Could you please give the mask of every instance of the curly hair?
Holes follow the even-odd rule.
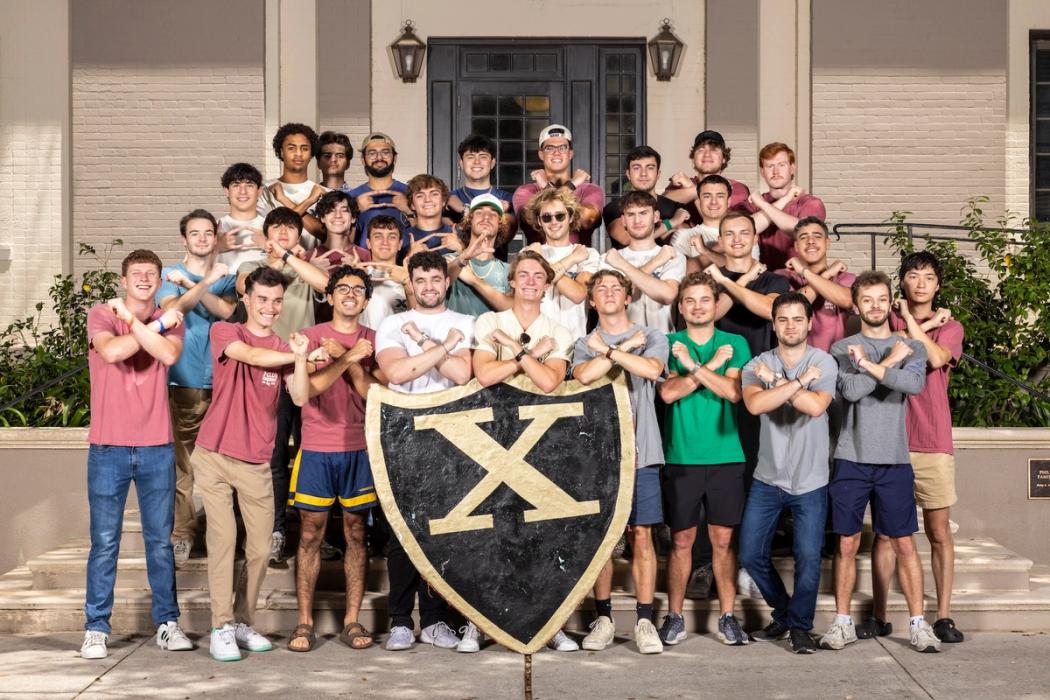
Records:
[[[494,245],[498,248],[506,244],[513,236],[515,232],[511,230],[510,219],[506,214],[501,214],[495,238]],[[472,235],[472,228],[473,210],[469,210],[465,212],[464,217],[459,226],[457,233],[465,246],[468,244]]]
[[[527,222],[536,230],[542,230],[539,217],[542,208],[546,205],[557,202],[562,204],[568,212],[569,232],[577,232],[580,227],[581,209],[580,205],[572,193],[562,188],[547,188],[542,190],[529,201],[523,212]]]
[[[275,134],[272,144],[276,157],[280,160],[281,156],[281,152],[285,139],[289,136],[297,134],[302,134],[308,139],[311,149],[311,156],[315,155],[318,151],[318,136],[312,128],[306,125],[299,123],[288,123],[281,126]]]

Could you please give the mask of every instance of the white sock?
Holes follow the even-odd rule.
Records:
[[[836,618],[835,621],[841,624],[848,626],[852,626],[854,623],[850,614],[836,614]]]
[[[924,622],[925,622],[924,615],[917,615],[919,616],[914,616],[910,618],[910,627],[913,629],[919,626]]]

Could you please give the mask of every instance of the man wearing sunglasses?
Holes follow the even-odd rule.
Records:
[[[364,270],[344,264],[331,271],[325,298],[332,308],[332,320],[303,330],[310,352],[322,347],[332,361],[320,363],[310,377],[307,400],[295,402],[302,408],[302,448],[294,463],[288,502],[299,511],[301,524],[296,571],[298,622],[287,647],[295,652],[311,652],[316,642],[313,626],[312,604],[320,566],[320,551],[330,511],[337,503],[343,509],[343,530],[346,544],[344,566],[347,605],[340,640],[354,650],[371,646],[374,637],[358,620],[366,576],[365,528],[368,512],[377,502],[364,436],[365,398],[372,383],[386,383],[382,373],[374,364],[375,332],[358,321],[373,292],[370,278]]]
[[[590,175],[582,169],[571,171],[571,162],[574,154],[572,146],[572,135],[567,127],[554,123],[541,132],[539,140],[539,157],[544,167],[531,172],[532,182],[518,187],[513,196],[513,211],[523,211],[532,198],[543,189],[566,189],[571,191],[581,206],[580,227],[572,234],[571,242],[589,246],[593,232],[601,224],[601,213],[604,202],[604,193],[601,187],[590,182]],[[542,242],[543,236],[537,222],[524,215],[520,224],[528,243]]]

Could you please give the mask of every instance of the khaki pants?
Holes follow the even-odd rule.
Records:
[[[194,481],[191,460],[200,426],[211,400],[211,390],[173,386],[169,386],[169,403],[173,427],[176,467],[176,485],[172,541],[181,540],[193,541],[196,533],[196,513],[193,501],[193,489]]]
[[[270,465],[248,463],[198,446],[193,455],[193,466],[197,487],[202,494],[207,522],[207,559],[212,625],[215,629],[227,623],[240,622],[252,625],[259,593],[267,568],[274,509]],[[235,491],[246,532],[244,571],[235,588],[234,565],[237,530],[233,507],[233,492]]]

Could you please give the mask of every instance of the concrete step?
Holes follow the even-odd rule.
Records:
[[[83,588],[36,591],[32,589],[32,574],[24,566],[0,577],[0,634],[78,631],[83,628]],[[1043,632],[1050,627],[1050,569],[1033,576],[1031,591],[957,593],[953,598],[953,618],[963,632]],[[261,631],[286,636],[298,621],[294,590],[272,590],[261,593],[255,626]],[[117,588],[112,624],[116,633],[151,633],[149,590]],[[211,627],[208,594],[202,590],[179,590],[182,625],[188,630],[202,632]],[[319,633],[333,633],[341,630],[344,600],[340,592],[324,591],[317,593],[315,604],[315,625]],[[684,610],[687,628],[692,633],[710,633],[717,627],[718,601],[685,601]],[[768,623],[770,611],[762,600],[738,596],[735,610],[746,630],[756,630]],[[385,593],[367,592],[363,602],[360,621],[375,632],[387,630]],[[617,591],[613,596],[614,617],[619,631],[630,632],[635,621],[635,601],[630,595]],[[895,593],[890,595],[888,616],[900,636],[906,630],[908,614],[903,597]],[[834,597],[829,594],[819,595],[814,629],[819,632],[827,628],[835,613]],[[593,602],[587,598],[566,625],[569,630],[584,633],[593,617]],[[870,596],[856,593],[851,611],[858,622],[870,609]],[[666,613],[666,595],[657,592],[655,603],[658,616]],[[925,608],[931,622],[934,616],[935,600],[927,596]]]
[[[954,591],[1028,591],[1031,561],[1005,548],[990,538],[957,539]],[[82,588],[85,580],[88,543],[80,540],[30,560],[27,565],[33,576],[33,587],[39,590]],[[148,588],[145,554],[122,550],[118,563],[117,588]],[[203,553],[195,552],[195,556],[175,573],[179,590],[207,589],[207,565]],[[292,556],[283,567],[269,567],[263,590],[295,590],[295,560]],[[322,562],[317,590],[339,592],[345,585],[341,561]],[[370,562],[366,586],[369,591],[384,592],[388,589],[385,558],[375,556]],[[615,588],[633,594],[629,560],[616,560],[613,584]],[[864,555],[858,558],[857,591],[871,593],[870,557]],[[792,587],[794,563],[790,557],[775,557],[774,561],[790,591]],[[829,593],[833,591],[833,561],[823,560],[820,592]],[[935,591],[929,552],[919,552],[923,562],[925,591],[932,595]],[[660,559],[657,586],[659,590],[666,590],[665,574],[666,562]],[[899,590],[895,576],[891,589]]]

